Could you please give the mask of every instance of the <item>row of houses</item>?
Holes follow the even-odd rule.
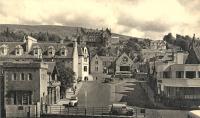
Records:
[[[45,111],[45,105],[49,105],[56,104],[61,98],[60,94],[61,88],[60,90],[61,83],[59,80],[60,75],[59,74],[57,66],[58,63],[64,66],[62,68],[71,68],[75,74],[75,80],[73,84],[74,88],[78,82],[87,80],[91,81],[103,77],[102,75],[113,74],[117,76],[124,77],[131,77],[134,69],[134,64],[132,59],[125,53],[124,53],[118,57],[108,56],[100,56],[96,55],[90,58],[89,52],[87,47],[83,45],[78,45],[76,40],[72,43],[58,42],[60,43],[41,42],[37,42],[37,39],[29,36],[25,36],[23,42],[0,42],[0,62],[1,76],[0,74],[1,82],[1,106],[1,110],[2,116],[12,117],[17,115],[18,116],[26,116],[27,112],[33,115],[39,115],[40,113]]]
[[[89,74],[89,53],[87,48],[83,46],[78,46],[76,40],[71,44],[62,42],[58,43],[41,42],[37,42],[37,39],[29,36],[25,36],[23,42],[0,42],[0,65],[1,73],[0,77],[1,81],[1,95],[0,99],[1,103],[1,116],[13,117],[17,116],[22,117],[26,117],[28,112],[31,116],[36,115],[40,115],[40,113],[45,111],[45,105],[49,105],[56,104],[60,99],[60,89],[61,83],[59,79],[59,74],[57,66],[58,63],[62,65],[64,69],[65,68],[71,68],[75,74],[75,80],[72,85],[75,87],[78,81],[87,80],[92,80],[92,78]]]
[[[200,64],[199,58],[200,54],[200,50],[199,46],[197,42],[195,42],[195,38],[194,38],[190,46],[190,50],[187,52],[180,50],[171,50],[171,54],[170,54],[168,59],[164,60],[160,59],[160,61],[158,58],[153,61],[149,63],[150,67],[150,73],[151,78],[149,78],[150,84],[152,88],[153,88],[155,93],[155,97],[158,102],[161,102],[168,106],[179,107],[192,107],[199,106],[200,104],[200,91],[199,93],[200,87],[200,68],[199,64]]]

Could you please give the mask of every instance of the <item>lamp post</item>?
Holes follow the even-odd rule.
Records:
[[[85,93],[85,115],[86,115],[87,103],[87,84],[86,82]]]

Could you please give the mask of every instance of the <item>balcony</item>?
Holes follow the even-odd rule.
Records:
[[[52,81],[48,82],[48,87],[54,87],[62,85],[61,84],[61,82],[59,81]]]
[[[199,82],[200,84],[200,78],[188,79],[190,78],[159,78],[161,79],[157,79],[158,83],[160,83],[165,86],[178,87],[200,87]]]

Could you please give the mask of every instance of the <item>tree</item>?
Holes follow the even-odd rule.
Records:
[[[59,79],[61,82],[61,98],[65,98],[64,97],[66,94],[66,89],[73,87],[73,82],[74,84],[75,80],[74,76],[75,74],[71,68],[67,67],[65,68],[63,63],[57,63],[57,66],[59,74]]]
[[[167,42],[167,43],[174,44],[175,39],[172,34],[173,33],[168,33],[168,34],[164,36],[163,40]]]

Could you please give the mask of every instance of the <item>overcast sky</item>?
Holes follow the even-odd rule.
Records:
[[[112,29],[112,32],[138,37],[155,39],[162,39],[165,34],[171,32],[175,35],[177,33],[192,36],[194,32],[199,37],[200,29],[200,0],[0,0],[0,24],[19,24],[42,25],[59,25],[76,26],[80,26],[90,28],[105,28],[107,27]]]

